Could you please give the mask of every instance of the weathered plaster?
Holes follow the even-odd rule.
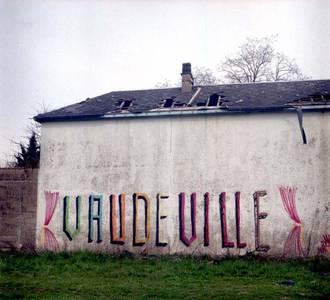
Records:
[[[119,119],[99,121],[45,123],[42,127],[41,162],[38,195],[38,212],[37,231],[39,248],[43,246],[40,236],[45,214],[45,191],[59,192],[59,198],[49,229],[54,233],[60,249],[69,250],[79,249],[104,250],[113,252],[128,251],[153,254],[182,253],[219,255],[224,254],[243,254],[247,251],[255,251],[254,192],[265,190],[268,194],[260,199],[260,211],[268,214],[266,218],[260,220],[261,242],[270,246],[269,255],[283,255],[285,242],[294,224],[284,209],[279,189],[280,186],[296,187],[295,205],[301,221],[301,242],[306,255],[316,255],[323,235],[329,233],[330,187],[329,181],[330,177],[330,113],[304,113],[304,125],[307,136],[307,144],[303,145],[296,113],[268,113],[264,114],[246,114],[231,116],[209,116]],[[133,193],[145,192],[150,198],[150,239],[144,246],[133,246]],[[90,195],[103,195],[103,221],[102,242],[88,243],[88,215]],[[125,222],[125,244],[110,244],[110,194],[116,195],[117,221],[117,231],[120,227],[118,197],[122,193],[126,193]],[[187,237],[191,237],[190,195],[196,192],[196,239],[188,247],[180,240],[179,223],[179,196],[180,192],[185,192],[185,228]],[[64,196],[70,196],[70,227],[75,229],[75,198],[81,196],[80,232],[71,241],[63,231],[63,200]],[[219,196],[222,192],[226,192],[226,220],[229,240],[234,242],[234,248],[222,248]],[[244,248],[236,248],[235,194],[240,191],[240,240],[248,245]],[[209,246],[204,246],[204,195],[209,192]],[[167,242],[167,246],[156,246],[157,194],[170,196],[159,201],[161,215],[168,216],[159,220],[159,231],[161,242]],[[138,222],[139,236],[144,236],[144,202],[138,200],[139,218]]]

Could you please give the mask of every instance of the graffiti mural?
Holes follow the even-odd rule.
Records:
[[[70,241],[74,239],[80,231],[80,217],[81,197],[77,195],[75,202],[75,210],[76,214],[75,221],[75,228],[73,232],[70,228],[69,222],[70,210],[70,198],[69,196],[65,196],[63,200],[63,231],[66,235]]]
[[[191,236],[189,239],[186,235],[185,222],[185,192],[184,194],[183,192],[179,194],[179,210],[180,230],[180,239],[188,248],[192,243],[192,242],[196,240],[197,236],[196,229],[196,193],[192,193],[191,196],[190,204],[191,216]]]
[[[226,193],[224,192],[223,191],[220,195],[220,215],[221,227],[222,245],[223,248],[233,248],[235,243],[228,240],[227,226],[226,209]]]
[[[103,196],[101,195],[91,195],[89,198],[89,204],[88,225],[88,241],[89,243],[93,242],[93,234],[94,230],[93,229],[94,227],[93,224],[95,220],[97,224],[97,243],[101,243],[103,239],[102,237],[103,207]],[[97,203],[97,212],[98,213],[94,214],[94,204]]]
[[[296,207],[296,202],[295,198],[297,189],[296,187],[288,187],[280,186],[279,189],[282,201],[284,208],[291,220],[295,222],[290,232],[289,233],[284,245],[283,256],[304,256],[304,251],[302,245],[301,238],[302,234],[301,229],[301,221],[298,215]]]
[[[236,234],[237,248],[244,248],[248,245],[244,242],[241,242],[241,238],[240,223],[240,192],[236,192],[235,195],[235,208],[236,226]]]
[[[204,246],[209,246],[210,242],[209,241],[209,207],[210,197],[208,191],[204,196]]]
[[[268,213],[264,212],[260,212],[260,198],[261,198],[267,195],[267,191],[258,191],[253,194],[254,201],[254,208],[255,228],[255,247],[257,251],[263,252],[267,252],[270,250],[270,246],[266,244],[262,244],[261,242],[261,238],[260,221],[268,216]]]
[[[161,199],[162,201],[169,198],[169,196],[165,195],[158,194],[157,196],[156,211],[156,216],[157,214],[156,221],[156,246],[161,247],[165,247],[169,244],[167,242],[163,241],[160,240],[160,221],[166,219],[168,215],[164,215],[160,213],[160,203]]]
[[[320,245],[318,249],[318,254],[322,255],[330,253],[330,234],[324,234],[322,237],[321,242],[320,240]]]
[[[113,244],[121,244],[121,245],[125,243],[125,205],[126,197],[125,193],[123,193],[119,195],[119,223],[119,236],[117,235],[116,208],[116,198],[114,194],[110,195],[110,242]]]
[[[147,194],[145,193],[135,193],[133,196],[133,246],[143,246],[149,240],[150,236],[150,219],[151,215],[150,210],[150,200]],[[144,234],[143,238],[139,237],[138,218],[139,220],[138,211],[138,201],[141,200],[144,202]]]
[[[267,254],[271,247],[265,242],[267,229],[269,222],[263,222],[269,215],[267,209],[268,203],[263,199],[268,193],[264,190],[254,192],[249,198],[242,199],[240,191],[235,192],[233,198],[222,192],[217,195],[212,195],[208,192],[201,194],[199,199],[196,192],[189,194],[189,201],[186,202],[186,193],[182,192],[175,198],[176,203],[170,202],[170,196],[165,194],[157,194],[154,200],[146,193],[141,192],[132,194],[129,201],[125,193],[117,194],[109,194],[109,201],[105,203],[103,194],[93,194],[83,197],[79,195],[74,197],[64,194],[62,211],[56,210],[58,200],[60,196],[58,192],[45,191],[45,215],[42,225],[41,238],[41,244],[44,249],[51,251],[58,251],[62,242],[68,240],[73,243],[81,243],[85,242],[97,244],[101,243],[111,245],[124,246],[123,250],[129,247],[139,247],[144,253],[150,247],[162,247],[168,251],[173,243],[180,251],[185,249],[194,251],[199,250],[203,247],[208,247],[213,254],[216,247],[227,252],[236,250],[251,251]],[[284,256],[306,256],[302,241],[302,223],[296,207],[296,187],[282,187],[278,188],[286,215],[294,222],[282,247],[275,244],[275,251],[282,251]],[[61,214],[63,235],[60,240],[49,227],[55,213]],[[330,241],[329,234],[324,234],[317,247],[319,255],[329,255]],[[175,208],[175,217],[177,221],[168,226],[168,220],[175,220],[171,217],[168,205]],[[246,201],[250,201],[254,214],[246,214]],[[175,231],[174,241],[170,239],[169,228]],[[246,227],[247,222],[253,226],[249,231]],[[52,228],[57,228],[57,224],[53,221]],[[220,200],[211,202],[213,198]],[[244,210],[240,207],[243,203]],[[197,208],[203,210],[197,212]],[[153,240],[151,234],[155,235]],[[104,221],[104,216],[108,217]],[[56,230],[57,235],[60,230]]]
[[[44,192],[45,198],[45,216],[42,229],[42,241],[44,249],[52,251],[56,251],[59,250],[59,245],[57,240],[53,232],[48,227],[51,221],[54,214],[55,210],[59,197],[59,193],[57,192],[46,191]]]

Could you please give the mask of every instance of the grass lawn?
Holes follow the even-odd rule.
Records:
[[[252,258],[213,260],[209,258],[189,258],[176,257],[146,258],[142,257],[138,258],[123,256],[119,257],[106,254],[95,254],[82,252],[70,254],[65,253],[36,255],[28,254],[10,254],[0,253],[0,299],[7,299],[136,299],[184,299],[269,299],[330,298],[330,260],[291,261],[287,262]],[[295,285],[280,284],[284,280],[293,280]]]

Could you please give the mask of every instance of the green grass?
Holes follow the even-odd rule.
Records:
[[[95,254],[83,252],[69,254],[65,253],[36,255],[28,254],[0,254],[0,299],[7,299],[151,299],[270,299],[330,298],[329,260],[279,261],[251,258],[213,260],[209,258],[175,257],[148,257],[112,256],[108,254]],[[295,281],[295,285],[291,286],[282,285],[278,282],[287,279]]]

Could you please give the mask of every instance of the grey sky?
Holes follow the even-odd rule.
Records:
[[[13,148],[9,139],[18,139],[24,135],[24,128],[42,102],[52,109],[115,90],[152,88],[158,82],[165,78],[176,80],[180,72],[181,63],[189,61],[194,65],[204,66],[214,69],[226,55],[235,52],[246,37],[259,37],[272,34],[279,34],[276,47],[287,55],[296,59],[304,74],[317,79],[330,78],[330,1],[294,0],[282,1],[278,0],[204,1],[61,1],[30,1],[0,0],[0,163],[6,159],[6,153],[11,153]]]

